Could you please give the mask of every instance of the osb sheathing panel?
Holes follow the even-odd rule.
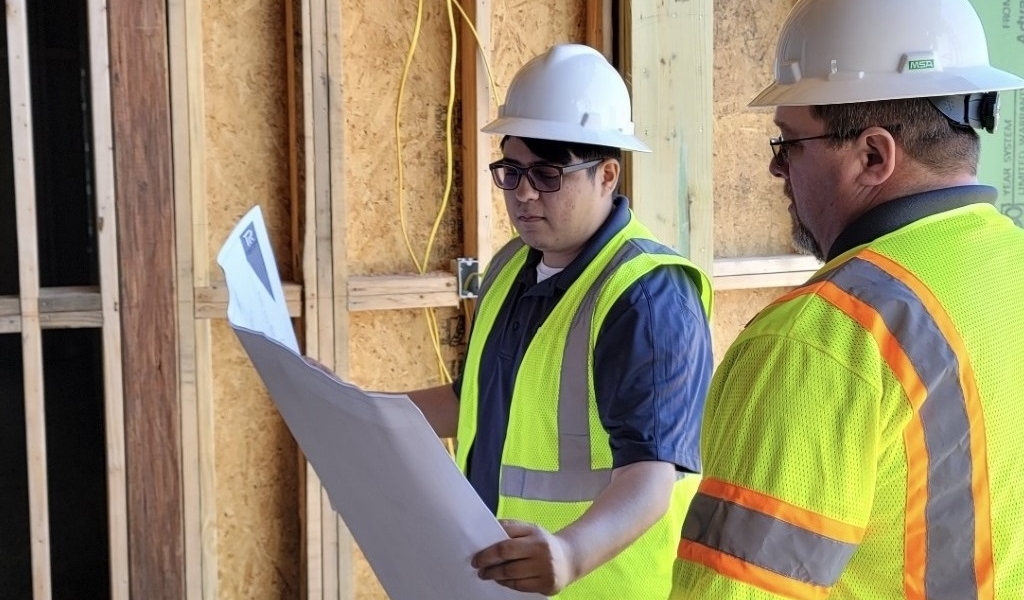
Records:
[[[713,338],[713,346],[715,365],[720,363],[730,345],[740,333],[748,322],[763,308],[779,297],[786,293],[790,288],[774,288],[770,289],[744,290],[733,290],[717,292],[715,296]]]
[[[491,37],[491,52],[489,57],[495,88],[495,99],[491,101],[492,118],[497,116],[497,104],[504,100],[509,84],[515,73],[529,60],[556,43],[583,43],[585,39],[585,25],[586,13],[584,0],[557,0],[547,3],[536,0],[506,0],[492,2]],[[515,234],[507,215],[502,193],[495,188],[492,198],[493,223],[492,234],[492,250],[497,250]],[[500,138],[492,137],[493,158],[497,159],[500,155],[498,144]]]
[[[399,188],[395,113],[403,68],[413,34],[417,10],[417,2],[346,0],[342,1],[345,135],[345,188],[349,268],[350,274],[413,273],[416,269],[403,240],[400,215],[399,195],[404,193],[404,210],[410,241],[417,260],[422,260],[435,218],[441,208],[448,171],[453,169],[459,153],[459,141],[454,138],[451,161],[446,156],[447,113],[451,43],[448,15],[444,2],[425,2],[418,46],[406,80],[400,120],[404,189]],[[434,270],[448,267],[447,261],[457,256],[461,245],[460,204],[452,192],[427,265]]]
[[[767,139],[779,134],[772,121],[773,109],[750,109],[746,104],[772,81],[776,41],[782,24],[795,0],[716,0],[714,30],[714,140],[715,256],[720,258],[780,255],[794,253],[790,240],[791,222],[781,180],[772,177],[767,171],[772,156]],[[716,364],[746,323],[766,304],[783,293],[785,289],[743,290],[716,293],[714,331]]]
[[[202,7],[203,41],[206,212],[208,216],[209,266],[214,279],[223,278],[212,259],[238,218],[255,204],[261,205],[283,279],[292,279],[291,267],[281,262],[289,256],[287,123],[284,58],[283,3],[270,0],[243,2],[204,2]],[[299,598],[301,540],[296,446],[243,351],[224,320],[216,320],[212,329],[216,529],[219,597],[258,599]]]
[[[417,270],[401,233],[395,112],[404,64],[416,22],[417,2],[342,0],[345,138],[346,253],[350,275],[408,273]],[[415,256],[420,262],[441,204],[448,168],[445,139],[452,41],[445,2],[424,2],[419,42],[405,85],[400,126],[405,221]],[[398,391],[440,384],[441,374],[423,310],[351,313],[349,327],[349,376],[354,382],[371,389]],[[583,40],[584,1],[559,1],[540,10],[536,1],[492,2],[490,62],[498,99],[503,98],[512,75],[528,59],[556,42]],[[448,269],[451,260],[462,255],[461,190],[455,185],[437,232],[427,269]],[[458,373],[466,323],[461,309],[437,310],[443,358],[453,376]],[[355,569],[357,599],[368,600],[387,598],[370,569],[357,550]],[[511,230],[500,194],[493,195],[493,241],[497,248],[511,237]],[[456,126],[452,159],[461,162],[461,133]],[[496,116],[497,106],[492,102],[490,117]],[[453,117],[457,121],[460,113],[457,107]]]
[[[714,139],[715,257],[740,257],[791,254],[788,202],[782,193],[782,183],[767,172],[771,155],[768,138],[779,134],[772,122],[772,109],[749,109],[746,104],[772,80],[774,53],[778,32],[794,0],[716,0],[715,5],[714,40],[714,88],[715,134]]]

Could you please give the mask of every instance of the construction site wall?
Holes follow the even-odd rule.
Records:
[[[345,260],[349,275],[381,275],[448,270],[452,259],[462,255],[461,135],[457,69],[453,69],[453,33],[462,15],[446,1],[418,2],[334,0],[341,3],[344,115]],[[289,133],[287,41],[283,3],[270,0],[203,3],[202,15],[203,117],[203,194],[193,201],[201,203],[207,219],[209,270],[217,278],[212,258],[237,219],[255,204],[262,206],[284,281],[294,281],[298,275],[290,258],[302,240],[293,237]],[[217,589],[223,598],[299,598],[303,587],[300,458],[297,448],[226,322],[215,320],[211,329],[214,432],[212,454],[215,488]],[[767,175],[768,137],[775,134],[769,112],[748,110],[745,103],[770,79],[770,61],[778,27],[793,0],[720,0],[715,3],[714,48],[714,158],[715,252],[718,257],[789,255],[789,217],[780,184]],[[459,372],[467,319],[464,309],[436,309],[436,333],[422,309],[355,312],[349,316],[348,377],[357,384],[375,390],[397,391],[436,385]],[[534,1],[500,0],[491,2],[489,61],[498,99],[502,97],[514,72],[529,58],[557,42],[583,42],[585,35],[585,0]],[[714,332],[717,358],[754,313],[784,289],[726,291],[717,294]],[[365,561],[357,559],[355,597],[368,600],[386,597]],[[500,246],[512,233],[499,195],[492,198],[494,246]]]

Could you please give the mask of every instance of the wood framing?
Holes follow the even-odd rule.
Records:
[[[226,282],[222,280],[208,280],[206,285],[194,287],[193,318],[199,319],[226,318],[228,299],[228,292]],[[302,316],[303,286],[293,282],[286,282],[282,284],[288,311],[290,316],[295,317]]]
[[[205,188],[205,159],[202,3],[198,0],[179,0],[168,3],[169,64],[174,162],[174,194],[179,351],[178,378],[181,407],[181,435],[185,594],[190,599],[218,597],[215,468],[211,324],[201,317],[202,303],[200,291],[210,286]],[[217,316],[226,317],[227,301],[226,289]]]
[[[460,63],[463,149],[462,156],[463,223],[463,256],[477,258],[481,266],[487,265],[492,255],[492,185],[488,167],[491,151],[491,140],[479,130],[489,121],[492,92],[485,60],[490,54],[491,0],[463,0],[460,4],[465,14],[459,30],[459,59]]]
[[[460,302],[458,294],[456,278],[448,272],[419,275],[398,275],[382,277],[350,277],[348,284],[348,293],[347,310],[354,312],[358,311],[396,309],[449,307],[458,307]]]
[[[624,0],[622,20],[622,71],[631,89],[636,134],[652,148],[653,153],[631,153],[627,162],[627,180],[635,212],[662,242],[674,247],[707,271],[711,269],[713,258],[713,197],[712,174],[713,114],[712,106],[713,0],[692,0],[683,3],[666,0]]]
[[[713,286],[716,291],[795,286],[804,283],[823,265],[813,256],[795,255],[725,259],[715,259],[713,270]]]
[[[602,52],[609,62],[614,62],[614,48],[613,33],[614,29],[613,16],[613,0],[586,0],[585,13],[585,44]]]
[[[420,275],[354,276],[347,280],[346,307],[350,312],[363,311],[420,308],[456,307],[459,303],[455,276],[444,271]],[[814,273],[822,265],[814,257],[800,255],[715,259],[713,269],[717,289],[748,289],[766,287],[785,287]],[[95,326],[103,320],[101,295],[95,286],[40,288],[38,304],[42,329]],[[197,319],[225,318],[228,300],[226,283],[216,279],[205,286],[193,286],[194,300],[182,299],[182,305],[192,311],[181,314]],[[20,305],[18,296],[0,297],[0,333],[20,332]],[[293,318],[304,315],[303,286],[294,282],[284,282],[283,288],[289,313]]]
[[[347,261],[345,255],[345,207],[343,193],[343,102],[340,85],[342,78],[341,3],[333,0],[302,0],[304,169],[306,175],[303,252],[304,307],[306,354],[317,359],[344,377],[348,370]],[[352,600],[355,596],[353,565],[353,542],[350,533],[334,511],[312,467],[305,463],[304,518],[306,573],[306,598],[320,600]]]
[[[121,333],[117,227],[98,227],[98,245],[100,268],[100,309],[102,317],[106,464],[111,595],[112,600],[128,600],[130,596],[130,568],[129,564],[126,456]],[[89,53],[94,159],[94,188],[96,196],[96,223],[117,224],[110,86],[110,58],[106,0],[88,0]]]
[[[116,188],[116,226],[119,240],[120,312],[123,347],[122,363],[124,384],[130,585],[131,598],[185,598],[180,419],[174,267],[175,244],[168,55],[167,2],[163,0],[108,0],[111,90]]]
[[[39,264],[36,204],[35,167],[33,139],[28,17],[25,0],[16,0],[6,3],[12,142],[14,164],[14,182],[19,262],[19,281],[20,323],[23,359],[24,402],[28,488],[30,545],[33,596],[37,600],[49,600],[52,594],[46,447],[46,430],[42,338],[39,310]]]
[[[344,101],[342,86],[344,53],[341,33],[343,29],[342,3],[337,0],[328,0],[326,8],[327,42],[327,79],[328,83],[327,126],[329,154],[328,170],[330,191],[328,201],[331,211],[330,226],[330,266],[332,278],[332,346],[335,371],[345,377],[349,376],[349,315],[346,309],[347,293],[350,280],[348,267],[346,222],[349,213],[347,199],[344,193],[345,156],[344,133],[345,128]],[[329,597],[341,600],[354,600],[356,596],[354,561],[355,557],[355,542],[347,526],[330,505],[324,489],[322,495],[322,518],[331,528],[337,540],[336,568],[337,594]]]

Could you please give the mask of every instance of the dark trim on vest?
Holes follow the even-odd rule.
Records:
[[[866,244],[926,217],[974,204],[994,204],[998,196],[997,189],[983,185],[968,185],[930,191],[891,200],[869,210],[854,221],[843,230],[833,244],[826,258],[826,262],[830,261],[853,248]]]

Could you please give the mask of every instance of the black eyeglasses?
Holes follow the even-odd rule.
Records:
[[[499,161],[490,164],[489,166],[495,185],[502,190],[515,190],[519,185],[523,173],[530,184],[536,191],[546,193],[556,192],[560,189],[563,175],[589,168],[600,164],[605,159],[596,159],[581,163],[564,166],[545,164],[539,164],[523,167]]]
[[[773,153],[774,159],[781,165],[786,165],[788,157],[788,149],[789,145],[800,142],[821,139],[839,139],[847,136],[845,134],[833,132],[821,135],[794,139],[785,139],[781,136],[770,138],[769,143]]]

